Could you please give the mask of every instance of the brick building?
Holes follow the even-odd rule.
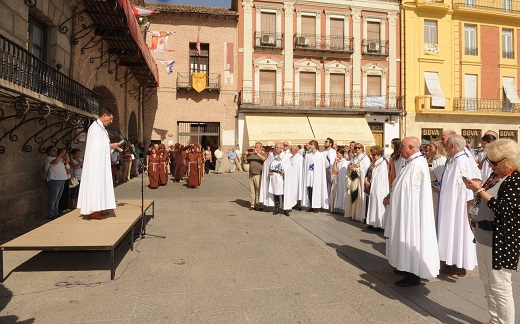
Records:
[[[239,82],[237,78],[237,12],[229,9],[153,3],[146,3],[147,9],[158,9],[160,12],[147,17],[150,24],[147,42],[152,48],[153,57],[159,63],[160,85],[157,92],[157,109],[154,115],[148,115],[145,124],[152,124],[151,141],[159,141],[169,145],[176,143],[210,145],[213,151],[220,145],[229,148],[236,144],[237,86]]]
[[[45,158],[45,148],[50,145],[83,149],[85,132],[101,107],[108,107],[115,113],[115,120],[109,131],[121,131],[133,139],[140,139],[143,134],[140,122],[145,100],[154,96],[157,83],[157,68],[147,49],[139,24],[133,15],[129,0],[109,0],[105,1],[77,0],[66,1],[56,0],[0,0],[0,47],[2,51],[2,59],[0,63],[0,187],[0,232],[45,217],[47,208],[47,190],[45,181],[40,179],[39,173]]]

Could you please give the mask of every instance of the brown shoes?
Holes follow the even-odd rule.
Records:
[[[107,217],[100,212],[94,212],[89,215],[89,217],[92,219],[97,219],[99,220],[104,219]]]

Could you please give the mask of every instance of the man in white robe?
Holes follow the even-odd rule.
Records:
[[[446,261],[446,266],[440,271],[447,275],[459,276],[460,277],[465,275],[467,270],[472,270],[477,264],[476,247],[473,241],[474,237],[468,222],[468,212],[467,207],[468,201],[473,200],[474,196],[473,192],[466,188],[463,178],[479,180],[482,179],[480,173],[476,174],[473,169],[474,159],[465,150],[466,141],[461,135],[453,134],[448,137],[446,144],[446,150],[450,158],[446,164],[440,185],[438,213],[438,237],[440,256],[441,261]]]
[[[370,180],[366,179],[369,186],[369,196],[366,223],[370,229],[384,229],[384,220],[385,208],[383,204],[383,200],[389,193],[388,164],[387,160],[383,157],[384,151],[380,146],[375,146],[371,148],[372,157],[374,160],[372,163]]]
[[[369,167],[371,163],[369,157],[364,154],[364,146],[360,143],[355,143],[354,147],[356,154],[352,160],[348,168],[349,170],[349,174],[347,180],[347,191],[344,211],[344,216],[359,221],[364,221],[366,214],[366,197],[364,193],[364,180]]]
[[[389,263],[399,272],[404,274],[405,278],[396,282],[396,286],[410,286],[420,284],[420,278],[427,279],[436,277],[439,273],[440,261],[434,221],[430,174],[426,159],[422,155],[420,151],[420,141],[415,137],[408,137],[402,140],[401,155],[407,162],[394,181],[389,195],[383,200],[386,207],[386,215],[384,236],[387,238],[386,253]]]
[[[270,199],[268,199],[268,207],[272,201],[274,208],[273,216],[277,214],[283,209],[282,201],[284,198],[284,177],[285,171],[290,168],[290,160],[284,151],[282,142],[276,142],[274,150],[274,155],[269,167],[269,184],[268,191]],[[284,212],[285,216],[289,216],[288,211]]]
[[[260,187],[259,202],[265,206],[274,206],[274,201],[272,195],[270,195],[268,191],[269,185],[270,176],[269,175],[269,171],[270,165],[274,158],[274,154],[271,150],[268,154],[267,158],[264,162],[262,169]]]
[[[328,194],[330,195],[332,183],[332,171],[333,165],[336,159],[336,150],[333,148],[334,144],[334,140],[331,138],[327,138],[324,145],[324,151],[322,151],[322,155],[323,154],[325,158],[326,172]]]
[[[303,173],[303,177],[305,192],[303,196],[302,205],[309,208],[308,211],[317,213],[319,208],[327,209],[329,208],[326,176],[326,167],[324,155],[318,151],[319,147],[317,141],[313,140],[309,142],[310,151],[305,156]]]
[[[100,113],[100,117],[91,124],[88,130],[83,164],[81,184],[80,184],[77,207],[80,208],[82,215],[88,215],[93,219],[104,219],[109,213],[107,210],[116,208],[116,205],[112,177],[110,151],[119,147],[119,143],[110,143],[110,139],[107,131],[105,127],[111,124],[113,120],[113,113],[107,109],[103,109]]]
[[[298,152],[299,148],[295,145],[290,147],[291,154],[289,159],[290,165],[285,171],[284,179],[285,183],[284,192],[284,210],[287,211],[291,209],[299,203],[300,204],[303,197],[303,193],[304,191],[302,179],[303,158]]]

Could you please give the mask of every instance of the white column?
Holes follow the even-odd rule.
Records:
[[[294,44],[293,39],[294,30],[293,21],[294,7],[294,3],[290,2],[284,3],[285,20],[284,43],[284,100],[285,104],[292,104],[292,94],[294,91],[294,67],[293,48]],[[301,19],[299,14],[297,19]]]
[[[252,98],[247,96],[248,92],[250,94],[253,89],[253,65],[252,60],[253,42],[252,44],[253,37],[252,12],[253,4],[253,0],[242,0],[242,4],[244,12],[244,44],[243,51],[244,63],[243,72],[243,88],[246,92],[243,98],[244,102],[250,103]]]
[[[397,51],[397,32],[396,25],[397,13],[388,13],[389,35],[389,63],[388,79],[389,91],[389,106],[394,107],[396,103],[397,89]]]
[[[353,76],[352,86],[353,102],[354,105],[360,105],[361,85],[362,84],[361,71],[362,44],[361,27],[362,22],[361,19],[361,9],[352,8],[353,29],[353,33],[355,48],[352,56]]]

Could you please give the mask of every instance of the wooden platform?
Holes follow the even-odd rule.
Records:
[[[133,251],[134,231],[134,226],[143,216],[147,215],[147,211],[152,207],[152,214],[148,216],[154,217],[154,200],[145,200],[143,213],[141,215],[141,200],[122,200],[117,202],[117,208],[110,213],[106,219],[97,220],[82,216],[79,209],[70,212],[23,235],[0,246],[0,281],[4,281],[3,264],[3,251],[14,250],[63,251],[86,250],[95,251],[99,250],[110,251],[111,280],[115,278],[115,249],[124,238],[130,233],[130,244]]]

